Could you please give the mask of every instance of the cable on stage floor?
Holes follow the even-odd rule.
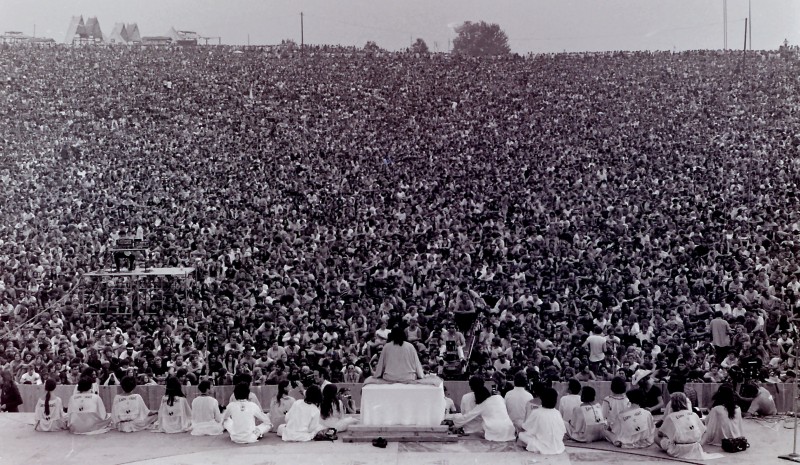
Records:
[[[590,443],[580,443],[569,441],[570,442],[565,441],[565,446],[583,449],[623,454],[650,458],[652,459],[665,460],[696,465],[703,465],[707,463],[702,461],[694,461],[687,459],[678,458],[667,455],[654,455],[641,452],[637,452],[637,449],[610,449],[598,447],[592,447]]]

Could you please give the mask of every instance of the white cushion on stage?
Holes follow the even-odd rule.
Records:
[[[361,397],[361,416],[363,425],[380,426],[400,425],[407,426],[439,426],[444,419],[445,409],[445,400],[443,386],[400,384],[376,384],[363,386]]]

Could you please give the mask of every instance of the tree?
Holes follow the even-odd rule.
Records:
[[[376,53],[384,51],[373,41],[368,41],[365,45],[364,47],[364,51],[371,53]]]
[[[423,54],[429,53],[429,49],[425,41],[421,38],[417,38],[415,42],[412,45],[410,49],[412,53],[416,53]]]
[[[508,43],[508,37],[498,24],[493,23],[489,24],[484,21],[477,23],[467,21],[456,28],[457,37],[453,41],[453,53],[474,56],[492,56],[505,55],[510,53],[510,47]]]

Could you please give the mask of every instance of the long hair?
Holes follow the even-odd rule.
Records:
[[[185,397],[184,393],[183,393],[181,384],[178,378],[172,376],[166,379],[166,388],[165,395],[167,398],[167,403],[169,406],[173,406],[176,397]]]
[[[315,405],[319,407],[322,401],[322,394],[320,389],[317,385],[313,384],[306,389],[304,400],[307,404],[311,404]]]
[[[289,384],[290,384],[288,380],[282,380],[278,385],[276,400],[279,403],[284,396],[288,395],[288,388]]]
[[[476,406],[480,404],[492,395],[488,388],[482,385],[480,386],[476,386],[473,390],[475,397]]]
[[[727,410],[728,416],[730,419],[734,419],[737,407],[733,389],[731,385],[727,384],[722,384],[712,398],[712,408],[721,405]]]
[[[45,387],[46,393],[44,401],[44,411],[45,415],[50,416],[50,409],[49,404],[51,397],[52,391],[54,391],[56,387],[56,382],[52,379],[48,379],[45,383]]]
[[[332,383],[325,386],[322,392],[322,401],[320,407],[321,417],[324,419],[329,417],[334,414],[334,411],[338,409],[338,387]]]
[[[400,326],[396,326],[392,328],[392,329],[387,339],[388,341],[393,343],[401,347],[405,341],[406,343],[406,337],[405,332]]]

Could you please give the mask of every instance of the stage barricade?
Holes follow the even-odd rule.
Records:
[[[792,410],[792,399],[794,386],[790,384],[762,384],[774,397],[778,412],[787,412]],[[33,412],[37,400],[45,394],[44,386],[18,385],[24,403],[20,407],[20,412]],[[138,386],[135,392],[141,394],[149,408],[157,410],[165,390],[165,386]],[[688,385],[697,391],[700,408],[710,408],[713,394],[717,391],[719,384],[692,383]],[[467,381],[445,381],[444,386],[458,408],[463,395],[470,391]],[[277,385],[254,386],[250,389],[259,399],[264,409],[268,409],[270,402],[277,393]],[[223,406],[227,404],[235,386],[216,386],[212,388],[212,394]],[[115,395],[121,392],[119,386],[100,386],[100,395],[109,410]],[[598,401],[611,394],[609,382],[587,382],[582,385],[595,387]],[[348,388],[356,406],[360,405],[362,384],[337,383],[338,388]],[[55,394],[62,398],[63,403],[66,407],[75,389],[75,385],[58,385]],[[198,395],[197,386],[184,386],[184,392],[190,402]],[[561,397],[567,390],[567,383],[558,382],[553,385]],[[660,387],[666,396],[666,385],[661,383]]]

